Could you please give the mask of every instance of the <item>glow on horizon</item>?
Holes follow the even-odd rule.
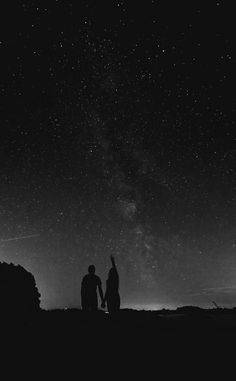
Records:
[[[125,308],[138,310],[153,311],[158,311],[164,309],[174,309],[178,306],[172,305],[153,303],[132,303],[127,303],[123,305],[122,304],[121,309],[123,309]]]

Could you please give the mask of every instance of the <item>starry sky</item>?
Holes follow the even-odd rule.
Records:
[[[148,308],[169,308],[187,304],[212,307],[212,300],[221,306],[236,306],[236,173],[235,90],[235,25],[233,5],[222,1],[197,2],[110,0],[92,1],[50,0],[18,0],[2,7],[1,14],[0,52],[1,56],[0,101],[0,260],[22,265],[34,274],[41,296],[41,306],[46,309],[80,306],[80,284],[89,264],[94,264],[104,285],[110,265],[110,254],[115,256],[120,276],[120,292],[123,307]]]

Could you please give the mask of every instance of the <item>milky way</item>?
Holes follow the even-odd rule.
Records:
[[[1,162],[0,213],[0,260],[20,264],[33,273],[41,294],[41,304],[44,308],[80,306],[80,286],[82,277],[91,263],[95,265],[104,285],[110,265],[110,254],[115,256],[120,275],[120,292],[123,306],[155,308],[188,304],[210,306],[214,300],[220,305],[236,305],[235,217],[236,213],[236,150],[234,85],[235,81],[235,54],[233,9],[219,0],[207,5],[158,1],[135,2],[131,1],[52,1],[45,6],[39,1],[21,0],[18,4],[3,10],[4,18],[12,21],[4,26],[0,46],[3,68],[0,84],[1,96],[0,158]]]

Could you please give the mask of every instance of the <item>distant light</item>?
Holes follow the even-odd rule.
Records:
[[[164,305],[156,303],[144,304],[133,304],[129,303],[131,304],[127,304],[121,307],[125,308],[129,308],[138,310],[155,311],[160,310],[164,308],[168,309],[169,306]]]

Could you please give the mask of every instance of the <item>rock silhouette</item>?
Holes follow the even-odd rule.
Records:
[[[29,272],[19,265],[9,264],[4,262],[0,262],[0,300],[1,316],[5,315],[22,314],[32,313],[36,312],[40,310],[40,294],[37,288],[34,276]]]

